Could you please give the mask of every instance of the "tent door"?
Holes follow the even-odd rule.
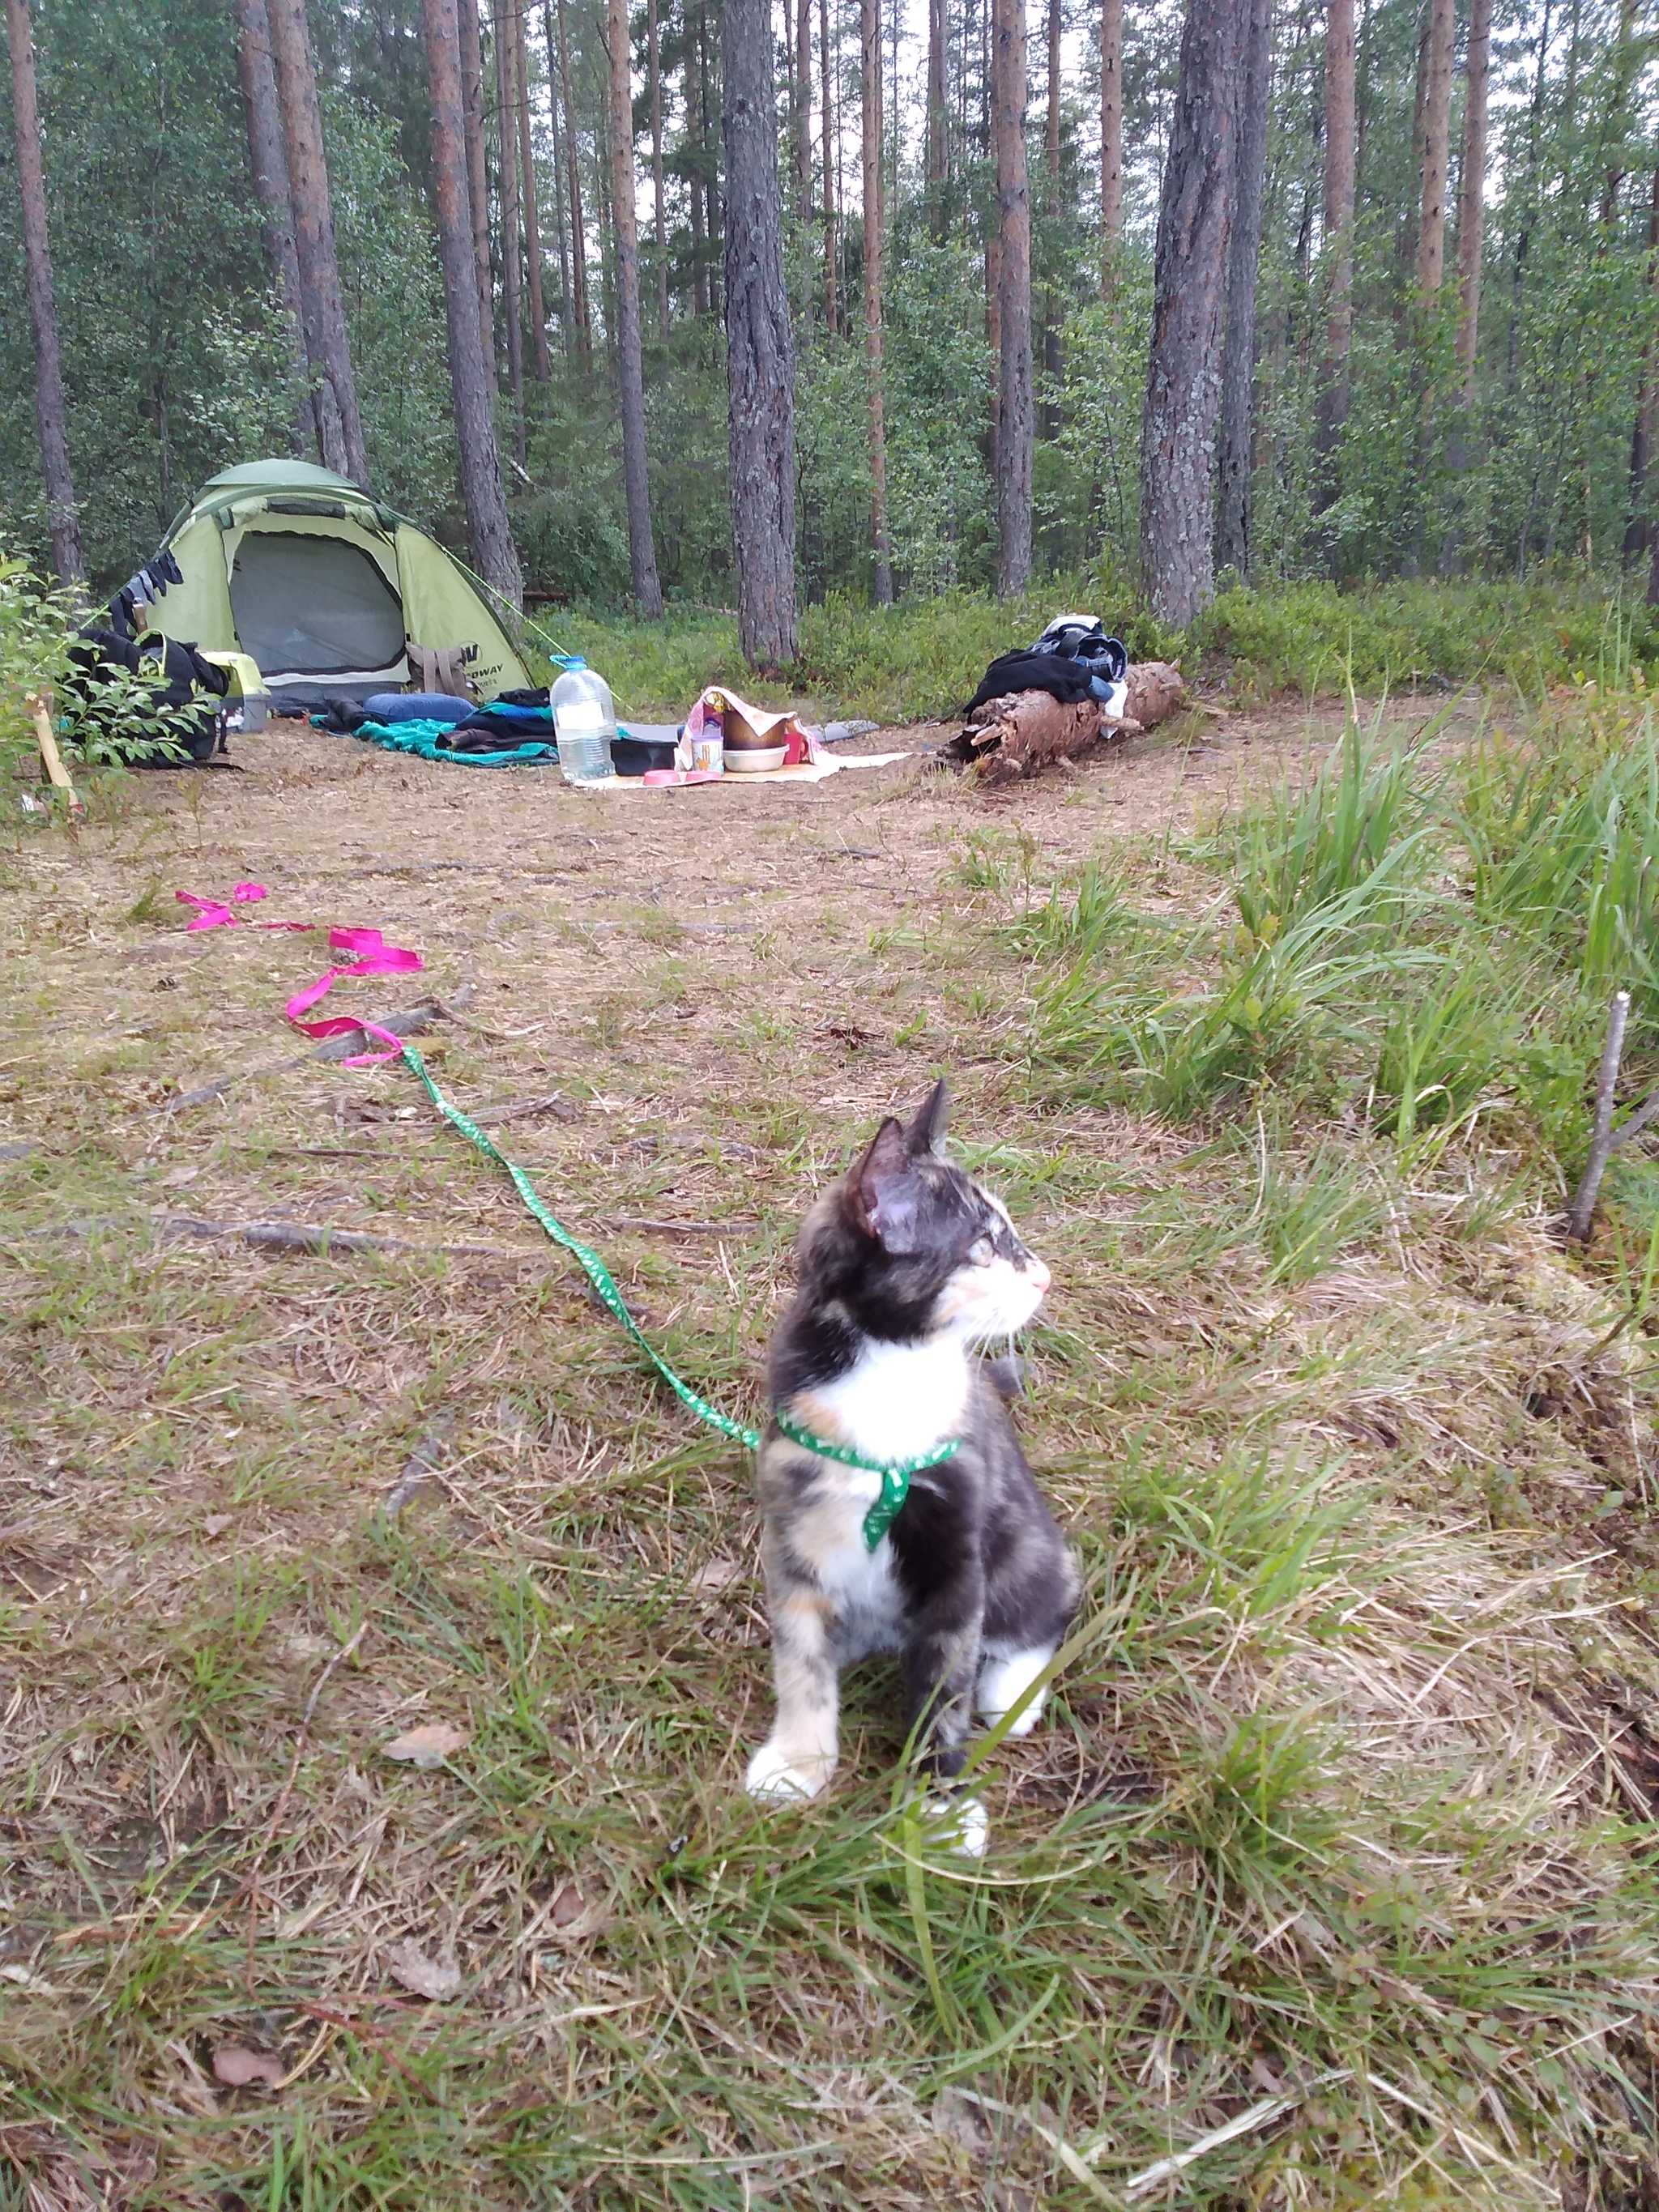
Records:
[[[404,612],[399,595],[368,551],[339,539],[319,535],[262,530],[245,532],[235,552],[229,580],[230,599],[241,647],[257,660],[272,692],[365,694],[398,686],[407,680]]]

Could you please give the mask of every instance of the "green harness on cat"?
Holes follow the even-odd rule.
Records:
[[[603,1303],[684,1404],[703,1422],[751,1451],[759,1450],[763,1434],[732,1420],[695,1392],[673,1370],[645,1337],[600,1256],[570,1233],[547,1208],[521,1169],[505,1156],[472,1120],[443,1097],[415,1047],[404,1043],[401,1057],[421,1081],[437,1110],[482,1153],[505,1170],[525,1205],[551,1239],[577,1261]],[[817,1436],[780,1414],[774,1415],[777,1428],[793,1443],[819,1456],[881,1476],[881,1490],[861,1524],[866,1548],[873,1553],[907,1500],[912,1475],[954,1457],[962,1442],[952,1438],[925,1453],[895,1462],[878,1462]]]

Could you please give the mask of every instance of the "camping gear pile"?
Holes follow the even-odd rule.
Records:
[[[332,699],[323,714],[312,718],[315,726],[429,760],[491,766],[551,764],[558,762],[556,712],[549,689],[526,689],[501,693],[482,706],[434,694],[374,694],[359,704],[343,697]],[[707,782],[726,774],[763,775],[825,763],[825,738],[789,713],[757,709],[727,689],[710,687],[694,702],[684,721],[678,726],[617,725],[609,749],[615,776],[658,787]],[[840,739],[864,733],[869,725],[833,725]],[[573,660],[566,673],[584,671],[585,664]]]
[[[939,757],[971,767],[981,781],[994,785],[1009,783],[1059,763],[1073,761],[1101,743],[1133,737],[1168,716],[1185,694],[1180,670],[1163,662],[1130,664],[1122,641],[1107,635],[1098,617],[1071,613],[1057,617],[1031,646],[994,659],[964,712],[967,724],[941,751]]]
[[[112,599],[107,620],[81,633],[62,703],[67,732],[98,725],[100,691],[125,674],[150,688],[166,733],[138,765],[185,765],[210,761],[230,729],[264,727],[266,712],[308,714],[318,726],[422,758],[487,766],[556,764],[557,715],[472,578],[427,533],[337,474],[295,459],[247,463],[213,477],[173,524],[161,549]],[[1162,720],[1184,695],[1180,671],[1164,663],[1129,664],[1125,647],[1091,615],[1062,614],[1030,646],[993,660],[964,711],[966,725],[941,752],[992,784],[1011,781]],[[604,725],[614,774],[654,787],[700,783],[719,776],[827,775],[837,763],[824,746],[866,726],[810,729],[792,714],[761,711],[722,686],[707,689],[677,727]]]
[[[112,671],[122,671],[146,687],[155,711],[155,744],[131,752],[134,766],[202,765],[224,747],[226,714],[222,704],[230,689],[233,672],[210,660],[194,646],[153,631],[134,639],[95,624],[82,629],[70,648],[70,669],[58,703],[71,731],[97,730],[100,696],[107,694]]]
[[[255,660],[279,709],[313,711],[330,698],[400,691],[413,681],[437,693],[466,688],[483,698],[530,684],[530,674],[479,589],[430,535],[333,472],[300,461],[276,459],[248,463],[213,477],[173,526],[152,570],[164,559],[178,572],[149,608],[149,626],[194,640],[200,649],[240,651]]]
[[[100,690],[121,670],[151,688],[168,733],[135,765],[202,764],[222,747],[226,728],[263,728],[267,710],[307,714],[331,699],[361,702],[417,682],[468,715],[476,698],[508,702],[529,693],[530,674],[480,590],[430,535],[334,472],[293,459],[248,462],[213,477],[173,524],[161,549],[111,599],[106,622],[86,627],[71,653],[74,672],[61,703],[69,735],[98,732]],[[487,730],[489,750],[526,743],[522,726]],[[550,756],[545,712],[539,718],[540,754]]]

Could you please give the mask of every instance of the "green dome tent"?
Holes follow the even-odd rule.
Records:
[[[165,545],[182,574],[153,608],[155,626],[206,651],[240,651],[257,661],[269,690],[307,703],[396,689],[411,680],[406,646],[461,650],[467,678],[482,700],[531,684],[530,675],[480,590],[434,539],[332,471],[294,459],[265,459],[229,469],[210,478],[170,532]]]

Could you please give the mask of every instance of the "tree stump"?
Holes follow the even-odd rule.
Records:
[[[1045,691],[1033,690],[1010,695],[982,706],[945,750],[945,757],[970,766],[981,781],[993,786],[1008,783],[1059,763],[1073,760],[1100,744],[1136,736],[1170,715],[1185,694],[1180,670],[1166,663],[1132,664],[1127,672],[1127,696],[1121,720],[1107,719],[1099,702],[1089,700],[1065,705]]]

